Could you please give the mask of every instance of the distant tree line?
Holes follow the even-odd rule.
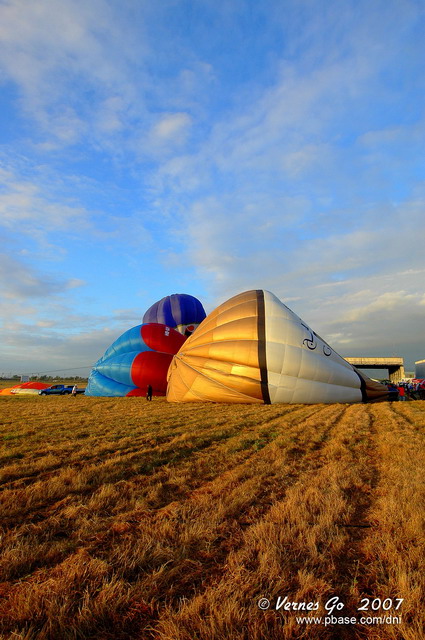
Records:
[[[61,375],[63,376],[54,376],[43,375],[39,376],[31,376],[29,380],[33,381],[50,382],[54,382],[59,381],[64,379],[72,381],[87,381],[87,377]]]
[[[77,382],[80,381],[87,381],[88,377],[74,376],[53,376],[43,375],[39,376],[35,375],[30,377],[30,381],[53,382],[60,381],[64,379]],[[17,374],[13,375],[1,375],[0,380],[7,380],[20,381],[21,376]]]

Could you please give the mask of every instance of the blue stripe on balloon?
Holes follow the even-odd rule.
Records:
[[[190,301],[185,298],[181,297],[180,298],[176,295],[172,295],[170,298],[170,312],[174,320],[176,326],[178,326],[185,323],[182,320],[184,314],[186,318],[187,317],[191,317],[190,313],[191,309]]]
[[[112,345],[108,348],[103,356],[98,361],[95,366],[101,362],[107,361],[110,357],[114,357],[127,352],[133,352],[137,351],[139,352],[151,350],[143,341],[141,335],[141,327],[144,325],[137,325],[124,333],[116,339]]]
[[[99,371],[93,370],[90,375],[86,389],[85,395],[90,396],[102,397],[106,396],[111,397],[123,397],[136,388],[134,385],[128,386],[115,381],[101,374]]]
[[[121,384],[129,386],[134,386],[131,376],[131,370],[133,362],[139,351],[135,352],[124,353],[111,357],[95,365],[95,369],[103,375],[116,381]]]

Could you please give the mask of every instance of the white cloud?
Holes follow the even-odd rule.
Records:
[[[186,113],[177,113],[173,114],[169,114],[162,117],[156,124],[153,129],[153,135],[161,140],[165,141],[172,140],[170,141],[181,139],[182,135],[185,135],[187,129],[190,125],[192,121],[191,117]]]
[[[137,310],[125,310],[111,316],[99,316],[73,313],[71,309],[59,303],[48,306],[53,319],[46,319],[35,321],[32,315],[21,321],[13,315],[12,306],[8,309],[10,313],[10,321],[0,326],[0,339],[2,346],[2,372],[34,374],[48,372],[55,376],[55,371],[60,375],[88,375],[93,364],[118,337],[129,328],[141,322]]]
[[[4,168],[0,168],[0,182],[3,186],[0,192],[0,228],[3,232],[3,246],[15,255],[26,256],[30,259],[59,262],[68,254],[70,242],[75,241],[82,243],[102,244],[105,250],[122,250],[123,244],[128,250],[128,259],[131,260],[131,252],[142,244],[145,252],[151,251],[154,244],[152,233],[148,230],[148,223],[153,214],[149,211],[143,211],[138,208],[118,215],[114,198],[118,201],[121,196],[120,191],[112,186],[106,188],[78,176],[68,176],[45,167],[22,161],[16,168],[10,163]],[[89,209],[80,203],[85,200],[90,202]],[[161,220],[160,214],[154,214],[157,221]],[[108,209],[102,208],[103,203]]]
[[[54,0],[40,0],[36,3],[28,3],[23,0],[2,3],[0,10],[0,39],[3,43],[0,65],[5,75],[16,84],[20,92],[20,104],[25,113],[37,123],[39,130],[32,136],[34,143],[38,133],[44,135],[44,149],[73,144],[85,138],[98,138],[121,129],[123,124],[120,115],[127,109],[141,115],[145,109],[132,85],[130,67],[144,56],[145,48],[143,35],[135,42],[133,33],[127,33],[121,19],[121,11],[103,0],[94,0],[89,3],[78,0],[58,3]],[[138,76],[141,81],[144,74],[138,67]],[[135,112],[134,104],[140,105]],[[119,97],[111,98],[111,94]]]
[[[193,122],[193,118],[188,113],[182,112],[164,114],[157,118],[152,127],[145,140],[142,139],[141,144],[143,149],[148,148],[151,155],[153,156],[173,153],[187,141]]]
[[[421,298],[417,295],[409,294],[404,291],[396,291],[386,292],[377,296],[373,291],[369,290],[366,292],[357,292],[357,298],[367,298],[372,301],[363,306],[359,306],[346,312],[341,314],[338,321],[344,323],[355,322],[362,320],[367,320],[371,315],[378,314],[383,315],[387,312],[390,312],[402,306],[406,308],[410,305],[414,306],[421,303]]]
[[[138,158],[156,156],[156,145],[184,144],[193,121],[187,110],[196,110],[204,92],[200,90],[212,81],[212,66],[187,53],[179,65],[178,74],[165,84],[156,76],[155,65],[160,54],[158,44],[148,28],[148,21],[157,13],[165,12],[167,8],[155,8],[143,1],[132,8],[104,0],[64,0],[58,4],[55,0],[41,0],[29,4],[24,0],[4,1],[0,6],[0,69],[5,79],[17,86],[20,110],[33,124],[29,144],[38,151],[57,152],[80,143],[95,149],[103,149],[122,162],[126,151]],[[175,41],[172,56],[179,56],[179,43]]]
[[[49,274],[44,274],[33,267],[5,254],[0,254],[0,292],[5,298],[22,302],[28,299],[47,298],[60,294],[67,291],[85,285],[84,281],[77,279],[62,279]]]
[[[120,131],[125,127],[126,104],[121,96],[112,96],[105,99],[100,105],[97,116],[97,122],[99,129],[107,133],[112,133]]]
[[[5,319],[0,326],[0,341],[2,345],[2,372],[41,373],[53,370],[66,370],[65,374],[71,374],[74,369],[76,374],[88,375],[92,364],[98,359],[115,339],[131,326],[138,324],[140,320],[137,310],[122,310],[110,316],[102,315],[79,314],[72,309],[69,301],[64,302],[51,291],[51,298],[44,308],[29,305],[26,299],[7,301],[2,305],[2,314]]]
[[[419,359],[425,348],[423,329],[425,322],[423,272],[414,274],[398,272],[380,273],[364,278],[358,276],[334,286],[325,282],[321,287],[311,288],[306,291],[306,295],[312,297],[303,303],[304,319],[343,356],[382,356],[391,355],[404,356],[406,366],[411,369],[415,360]]]
[[[0,179],[3,184],[3,189],[0,193],[0,225],[12,231],[18,229],[21,234],[35,234],[45,230],[56,231],[70,228],[70,220],[74,221],[75,226],[81,229],[88,226],[89,214],[83,207],[65,200],[58,201],[56,196],[52,191],[52,187],[42,175],[37,182],[35,177],[31,180],[22,176],[9,169],[0,169]]]
[[[206,198],[195,203],[186,218],[187,249],[197,270],[208,278],[217,304],[241,291],[254,288],[265,288],[276,294],[343,355],[379,355],[392,354],[395,345],[399,345],[410,364],[421,355],[420,346],[423,342],[424,313],[423,224],[425,204],[420,197],[387,208],[383,203],[367,210],[367,215],[359,216],[356,211],[344,211],[339,225],[331,219],[319,226],[322,237],[317,237],[317,226],[310,236],[309,229],[315,222],[312,212],[313,205],[305,198],[262,198],[254,192],[249,200],[246,194]]]

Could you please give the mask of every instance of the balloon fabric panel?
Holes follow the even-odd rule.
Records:
[[[233,304],[225,303],[211,313],[188,339],[175,357],[169,371],[169,382],[167,397],[169,401],[203,401],[246,402],[255,403],[262,402],[261,377],[258,360],[257,299],[256,292],[250,292],[250,295],[235,296]]]
[[[137,356],[139,355],[138,352],[129,352],[110,357],[97,364],[96,370],[104,376],[109,378],[125,386],[136,386],[133,381],[131,374],[133,363]]]
[[[171,402],[199,402],[262,403],[260,380],[251,379],[247,376],[238,376],[213,367],[216,362],[196,358],[196,369],[191,366],[191,361],[190,357],[178,363],[175,357],[169,369],[169,382],[171,375],[172,384],[167,386],[167,399]],[[252,369],[253,376],[258,376],[258,370]],[[173,367],[177,368],[176,372]]]
[[[174,355],[178,351],[185,341],[187,339],[176,331],[169,328],[171,327],[155,323],[141,324],[141,340],[151,350],[170,354]]]
[[[85,395],[90,396],[102,397],[106,396],[111,397],[121,397],[129,395],[137,389],[133,386],[123,385],[103,375],[98,370],[92,370],[88,382],[85,393]]]
[[[138,325],[125,332],[115,340],[98,362],[102,360],[106,360],[110,358],[124,353],[133,352],[138,352],[149,348],[142,338],[142,329],[143,325]]]
[[[275,296],[271,292],[264,292],[266,325],[266,354],[270,399],[272,403],[277,402],[293,403],[298,402],[308,403],[325,402],[358,402],[362,400],[359,378],[353,367],[333,350],[305,323]]]
[[[136,387],[146,390],[148,383],[152,386],[154,395],[165,395],[167,384],[167,372],[172,360],[173,355],[164,353],[160,353],[152,351],[146,351],[137,355],[132,364],[131,371],[131,377],[133,382]]]

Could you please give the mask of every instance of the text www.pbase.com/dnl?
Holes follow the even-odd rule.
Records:
[[[326,616],[324,617],[296,617],[296,622],[301,625],[303,624],[308,625],[321,625],[325,626],[334,625],[352,625],[357,624],[368,625],[391,624],[401,624],[401,616],[371,616],[358,618],[354,616],[348,617]]]

